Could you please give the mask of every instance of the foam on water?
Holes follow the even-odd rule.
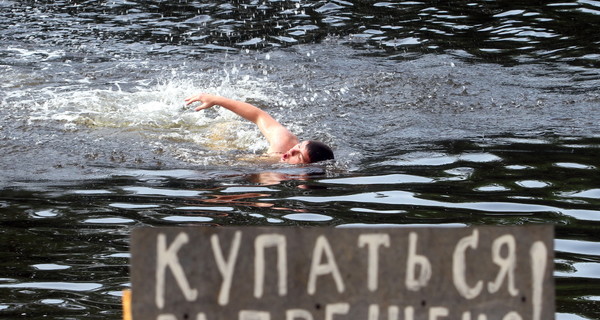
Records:
[[[162,71],[153,76],[160,79],[140,81],[133,79],[113,83],[107,88],[97,88],[98,84],[82,86],[80,83],[62,87],[58,90],[50,86],[43,87],[36,94],[14,91],[13,95],[20,96],[19,102],[9,105],[16,110],[26,110],[23,115],[28,126],[35,127],[54,124],[64,131],[75,132],[86,129],[95,130],[107,129],[132,135],[140,135],[148,143],[153,144],[158,148],[174,150],[174,157],[189,162],[206,164],[206,151],[216,155],[209,160],[215,160],[221,152],[241,151],[260,154],[268,148],[267,143],[255,126],[226,109],[217,107],[197,112],[193,110],[195,105],[185,106],[183,99],[187,96],[201,92],[207,92],[241,100],[264,101],[268,104],[284,101],[286,105],[293,106],[294,102],[275,92],[266,93],[264,89],[275,87],[257,76],[240,75],[240,69],[236,65],[229,70],[213,70],[188,76],[180,76],[183,67],[166,72]],[[148,72],[142,65],[139,72]],[[168,76],[159,76],[165,72]]]
[[[47,50],[15,45],[4,51],[4,59],[34,62],[31,57],[40,56],[40,61],[34,74],[29,66],[7,66],[8,73],[0,77],[13,85],[4,93],[11,118],[26,119],[20,129],[31,130],[15,150],[30,149],[31,134],[36,143],[77,140],[91,141],[86,159],[106,158],[99,165],[110,166],[114,158],[133,167],[141,160],[160,158],[155,162],[194,165],[229,165],[239,163],[241,158],[262,154],[267,148],[267,143],[255,126],[221,107],[194,113],[192,106],[184,106],[184,97],[203,91],[253,103],[265,109],[302,139],[322,140],[334,147],[338,165],[352,169],[373,152],[388,150],[392,153],[411,143],[421,144],[426,141],[502,134],[506,132],[538,132],[545,130],[568,133],[590,132],[590,126],[570,120],[586,115],[588,123],[595,121],[586,108],[594,100],[578,100],[569,118],[563,118],[565,102],[574,99],[570,94],[554,93],[555,77],[538,77],[528,90],[515,88],[511,83],[530,83],[530,67],[513,68],[510,72],[499,67],[470,65],[449,57],[426,56],[406,63],[395,63],[375,58],[364,59],[336,43],[326,42],[317,46],[298,46],[291,50],[275,50],[265,53],[249,52],[231,56],[227,54],[211,55],[199,60],[120,59],[89,55],[76,56],[73,52],[57,52],[53,55]],[[484,163],[502,160],[483,153],[457,155],[432,152],[428,158],[436,167],[461,161]],[[426,160],[409,154],[385,159],[392,165],[409,164],[413,159],[423,166]],[[46,132],[57,135],[51,139],[36,134]],[[527,120],[536,113],[536,123]],[[76,149],[86,149],[76,141]],[[67,160],[53,165],[63,166]],[[30,158],[27,153],[19,158]]]

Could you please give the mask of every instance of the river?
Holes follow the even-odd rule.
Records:
[[[600,2],[591,0],[569,1],[389,1],[182,1],[110,0],[0,1],[0,318],[63,319],[119,319],[121,291],[129,287],[129,237],[133,228],[144,226],[326,226],[330,227],[453,226],[555,224],[556,319],[600,319],[600,111]],[[266,163],[260,158],[267,145],[256,128],[221,107],[195,113],[182,99],[197,92],[209,92],[253,103],[269,112],[301,138],[325,141],[334,147],[336,161],[303,166]]]

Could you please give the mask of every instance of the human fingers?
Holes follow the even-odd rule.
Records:
[[[211,104],[207,103],[202,103],[202,104],[194,109],[196,111],[200,111],[208,108],[212,106]]]
[[[201,101],[201,94],[196,94],[198,95],[193,95],[186,98],[184,100],[186,104],[187,105],[188,105],[195,102],[200,101]]]

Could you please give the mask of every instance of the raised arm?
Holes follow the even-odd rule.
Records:
[[[262,133],[266,138],[270,145],[268,152],[273,153],[282,153],[287,151],[296,145],[298,141],[297,137],[263,110],[247,103],[209,94],[204,93],[187,97],[184,102],[188,105],[198,101],[202,104],[194,109],[198,111],[206,109],[215,105],[219,105],[256,124]]]

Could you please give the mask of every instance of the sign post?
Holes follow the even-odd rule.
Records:
[[[141,228],[133,231],[131,248],[132,308],[133,319],[180,320],[277,320],[337,320],[345,319],[378,320],[454,319],[469,320],[488,320],[553,319],[555,307],[553,276],[553,226],[499,227],[482,226],[467,228],[406,228],[362,229],[247,227],[235,228],[194,227],[176,228]]]

